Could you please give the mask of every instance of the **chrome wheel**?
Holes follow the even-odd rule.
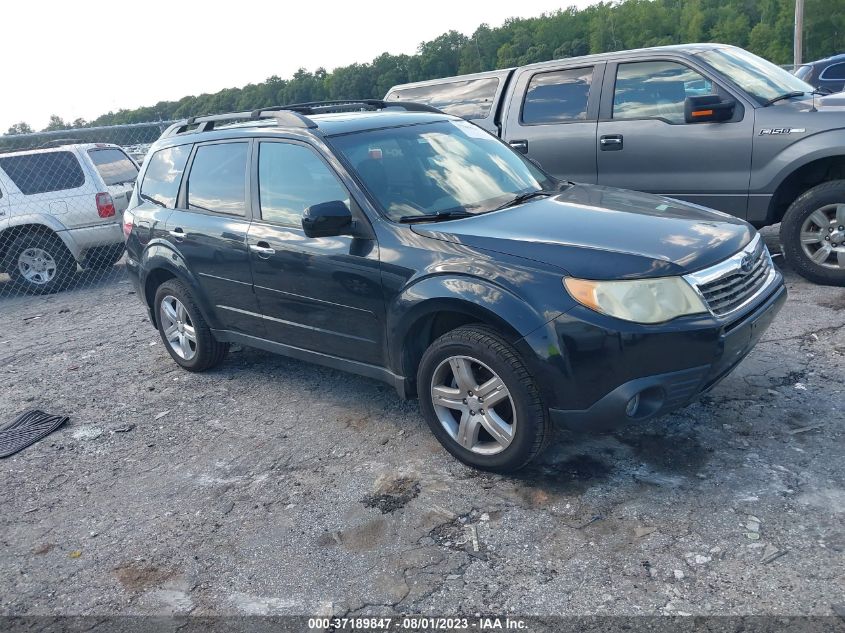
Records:
[[[172,295],[167,295],[161,300],[159,313],[165,338],[169,346],[180,358],[190,361],[197,354],[197,346],[195,329],[185,307],[181,301]]]
[[[469,356],[453,356],[442,361],[434,371],[430,390],[433,407],[440,422],[451,438],[466,450],[483,455],[493,455],[506,449],[513,440],[517,422],[514,404],[509,391],[501,378],[485,364]]]
[[[800,230],[800,239],[803,252],[811,261],[826,268],[845,269],[845,204],[830,204],[817,209],[804,220]]]
[[[48,283],[55,277],[58,267],[54,257],[48,252],[42,248],[31,247],[24,250],[18,255],[17,266],[22,277],[28,282],[37,285],[43,285]]]

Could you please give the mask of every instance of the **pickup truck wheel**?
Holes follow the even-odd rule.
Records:
[[[450,331],[433,342],[423,355],[417,377],[418,391],[422,412],[434,435],[449,452],[465,464],[481,469],[499,472],[511,472],[523,467],[543,450],[550,440],[552,429],[547,410],[543,404],[536,384],[517,352],[494,329],[480,325],[469,325]]]
[[[798,273],[809,280],[821,284],[845,286],[845,179],[827,182],[812,188],[797,198],[787,211],[781,224],[780,239],[785,258]]]
[[[7,250],[3,267],[9,274],[15,284],[24,291],[33,294],[49,294],[65,288],[76,269],[76,262],[62,241],[56,235],[41,233],[27,233],[16,238]]]
[[[201,372],[218,365],[223,361],[229,350],[229,344],[220,342],[215,339],[187,287],[180,281],[173,279],[165,282],[157,289],[154,301],[155,314],[159,332],[167,350],[176,363],[188,371]]]

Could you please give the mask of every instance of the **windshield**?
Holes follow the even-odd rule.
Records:
[[[329,138],[330,142],[357,173],[365,187],[391,220],[450,212],[464,212],[478,213],[493,210],[522,193],[553,188],[556,184],[539,169],[497,139],[473,124],[462,121],[444,121],[434,123],[360,132]]]
[[[745,50],[732,48],[709,49],[695,54],[747,92],[761,104],[782,95],[792,92],[811,92],[813,87],[783,69]]]

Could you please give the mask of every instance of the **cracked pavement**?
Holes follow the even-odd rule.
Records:
[[[830,614],[845,601],[845,466],[842,459],[845,400],[845,289],[813,286],[785,269],[791,298],[761,342],[733,374],[699,402],[663,419],[593,435],[562,432],[537,464],[511,478],[465,468],[442,450],[423,422],[415,402],[401,402],[389,387],[366,379],[252,350],[236,350],[218,370],[196,376],[182,371],[169,358],[119,267],[99,285],[42,298],[17,297],[0,302],[0,415],[5,422],[29,407],[69,415],[70,423],[25,451],[1,461],[0,505],[0,613],[5,615],[224,614],[616,614]]]

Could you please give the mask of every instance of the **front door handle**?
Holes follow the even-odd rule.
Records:
[[[174,237],[177,242],[181,242],[185,237],[186,235],[184,231],[181,227],[178,227],[168,232],[173,237]]]
[[[258,243],[249,245],[249,249],[253,252],[256,253],[259,258],[266,259],[270,258],[276,252],[267,242],[263,241],[259,241]]]
[[[515,150],[523,154],[528,154],[528,141],[523,139],[518,140],[513,140],[509,142],[509,145]]]
[[[612,134],[610,135],[605,135],[600,137],[600,149],[603,151],[617,151],[623,149],[623,136],[620,134]]]

